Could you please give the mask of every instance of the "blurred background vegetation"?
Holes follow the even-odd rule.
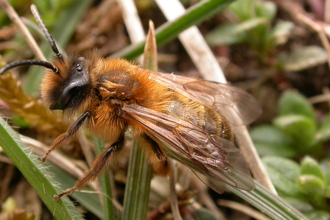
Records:
[[[325,0],[239,0],[235,1],[218,1],[224,5],[224,10],[206,18],[195,17],[199,28],[224,72],[227,79],[231,84],[249,91],[259,102],[264,110],[262,116],[250,126],[251,137],[266,169],[280,197],[290,204],[310,219],[324,220],[330,218],[329,206],[330,190],[330,118],[329,109],[330,97],[329,93],[330,77],[329,72],[330,0]],[[9,2],[21,17],[37,41],[48,60],[53,56],[48,44],[38,30],[30,10],[30,5],[35,3],[43,20],[58,44],[65,51],[81,53],[92,48],[98,48],[104,57],[123,53],[129,58],[136,56],[121,51],[131,45],[122,16],[122,11],[116,1],[104,0],[61,1],[57,0],[13,0]],[[0,77],[0,114],[18,132],[48,146],[54,138],[67,129],[68,124],[61,117],[46,110],[39,98],[39,87],[43,74],[42,67],[22,67]],[[29,184],[12,161],[14,157],[0,147],[0,219],[54,219],[54,210],[50,211],[50,206],[57,206],[40,200],[36,192],[41,189]],[[187,187],[179,195],[179,206],[183,219],[268,219],[256,209],[251,210],[248,202],[228,192],[220,195],[199,185],[195,179],[181,184]],[[112,164],[106,180],[101,180],[101,184],[111,185],[113,199],[106,196],[108,186],[101,187],[102,191],[93,194],[83,193],[75,193],[65,206],[72,206],[63,212],[68,219],[79,219],[81,214],[87,219],[119,219],[123,201],[130,153],[126,152],[116,163]],[[2,65],[19,60],[35,58],[33,53],[20,33],[4,11],[0,9],[0,52]],[[65,155],[49,164],[46,172],[54,173],[46,180],[65,189],[71,187],[79,174],[57,168],[60,163],[67,161],[75,168],[81,171],[87,170],[86,157],[82,151],[77,137],[64,146],[60,155]],[[159,69],[163,72],[174,73],[196,78],[200,77],[191,59],[173,32],[172,40],[159,47],[158,54]],[[168,182],[155,176],[152,181],[148,211],[148,219],[173,219],[168,200]],[[139,16],[147,32],[149,19],[158,27],[167,21],[153,0],[135,1]],[[192,0],[181,0],[187,9],[204,1]],[[88,146],[95,146],[98,150],[99,141],[87,136]],[[245,208],[233,205],[227,201],[234,201]],[[117,201],[111,211],[108,204]],[[26,158],[34,163],[36,158]],[[31,150],[25,149],[28,155]],[[291,219],[299,219],[298,215]],[[130,141],[125,145],[132,145]],[[184,168],[178,171],[185,172]]]

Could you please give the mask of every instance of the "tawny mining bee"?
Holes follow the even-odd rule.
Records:
[[[186,165],[198,175],[203,175],[209,178],[208,185],[217,192],[222,192],[224,183],[245,190],[252,190],[255,186],[247,166],[237,146],[237,142],[232,127],[236,125],[248,124],[259,116],[260,110],[256,101],[251,95],[237,88],[224,84],[203,81],[176,75],[149,71],[122,59],[100,57],[96,49],[81,56],[62,56],[35,8],[32,12],[56,56],[51,63],[37,60],[24,60],[9,64],[0,70],[0,75],[13,67],[25,65],[38,65],[46,68],[46,73],[41,86],[41,94],[46,105],[52,110],[61,110],[78,119],[71,124],[66,132],[57,137],[47,152],[40,160],[45,161],[48,155],[55,149],[59,147],[83,125],[92,133],[106,141],[109,145],[97,157],[91,169],[76,182],[75,186],[54,197],[58,199],[80,189],[97,176],[106,166],[111,157],[123,148],[124,134],[129,127],[132,131],[133,137],[138,138],[155,173],[164,176],[168,175],[170,171],[168,157],[172,157]],[[242,122],[237,122],[237,117]]]

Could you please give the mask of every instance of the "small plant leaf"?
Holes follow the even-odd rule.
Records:
[[[262,18],[255,18],[236,24],[229,24],[223,25],[217,28],[212,31],[206,36],[206,40],[210,46],[229,45],[240,43],[244,41],[246,37],[246,32],[262,24],[265,24],[266,20]]]
[[[285,71],[298,71],[317,66],[321,64],[326,63],[328,58],[327,52],[322,48],[318,46],[314,45],[312,46],[308,46],[302,47],[294,51],[290,54],[289,55],[287,60],[284,66]]]
[[[324,181],[321,179],[313,175],[300,175],[297,181],[298,185],[303,192],[307,194],[310,201],[313,205],[315,207],[318,209],[324,209],[327,207],[324,195],[325,188]]]
[[[277,11],[277,7],[275,3],[270,1],[255,1],[256,7],[256,11],[257,17],[262,17],[266,18],[268,22],[272,22],[274,19]]]
[[[326,184],[325,195],[327,198],[330,198],[330,173],[329,164],[329,160],[327,160],[325,172],[325,180]]]
[[[305,197],[301,190],[300,189],[296,184],[296,179],[299,177],[300,169],[299,165],[295,162],[285,158],[279,157],[272,157],[268,156],[270,157],[264,157],[262,160],[269,175],[274,185],[279,192],[280,193],[285,195],[288,196],[299,198],[303,198]]]
[[[275,126],[282,130],[283,132],[291,137],[295,140],[297,144],[297,148],[299,148],[300,152],[308,152],[311,150],[310,147],[315,141],[316,129],[316,125],[314,121],[302,115],[284,115],[286,116],[281,116],[276,118],[273,122]]]
[[[330,186],[326,186],[325,193],[325,198],[326,196],[329,200],[330,196]]]
[[[327,116],[321,124],[319,130],[317,131],[316,138],[317,143],[322,143],[326,141],[330,140],[330,114],[327,115]]]
[[[308,194],[322,194],[324,190],[324,182],[319,178],[313,175],[300,175],[298,179],[298,184],[303,191]]]
[[[272,31],[272,35],[275,40],[276,44],[279,45],[286,43],[291,33],[293,28],[294,28],[294,23],[289,21],[279,21],[281,22],[277,22]]]
[[[302,115],[307,117],[315,121],[316,121],[314,110],[312,106],[305,97],[298,93],[293,91],[286,91],[281,97],[279,101],[279,114],[280,116],[293,114]]]
[[[322,171],[320,166],[317,161],[312,158],[308,156],[307,156],[302,160],[301,165],[301,175],[311,175],[316,177],[320,179],[324,182],[325,181],[325,177],[323,171]]]
[[[254,6],[254,0],[238,0],[231,4],[228,8],[231,11],[236,15],[239,20],[240,21],[244,21],[256,16],[252,16],[253,10],[251,10]]]
[[[257,149],[258,153],[261,157],[266,156],[272,156],[293,157],[297,155],[297,151],[293,148],[293,142],[291,138],[287,136],[287,135],[277,128],[271,125],[261,125],[253,128],[250,133],[252,139]]]

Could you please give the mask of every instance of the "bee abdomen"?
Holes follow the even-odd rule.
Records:
[[[170,112],[176,116],[193,124],[202,129],[208,133],[224,138],[228,140],[233,141],[234,137],[233,132],[227,119],[222,116],[212,109],[206,106],[194,102],[190,100],[181,100],[184,98],[180,97],[179,98],[175,98],[169,108]]]

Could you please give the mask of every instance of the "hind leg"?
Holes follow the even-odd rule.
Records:
[[[148,136],[144,134],[144,135],[139,136],[138,139],[139,147],[141,147],[144,149],[148,159],[149,163],[152,165],[154,173],[159,174],[157,175],[165,176],[169,174],[170,170],[170,165],[167,157],[159,146],[153,139]]]

